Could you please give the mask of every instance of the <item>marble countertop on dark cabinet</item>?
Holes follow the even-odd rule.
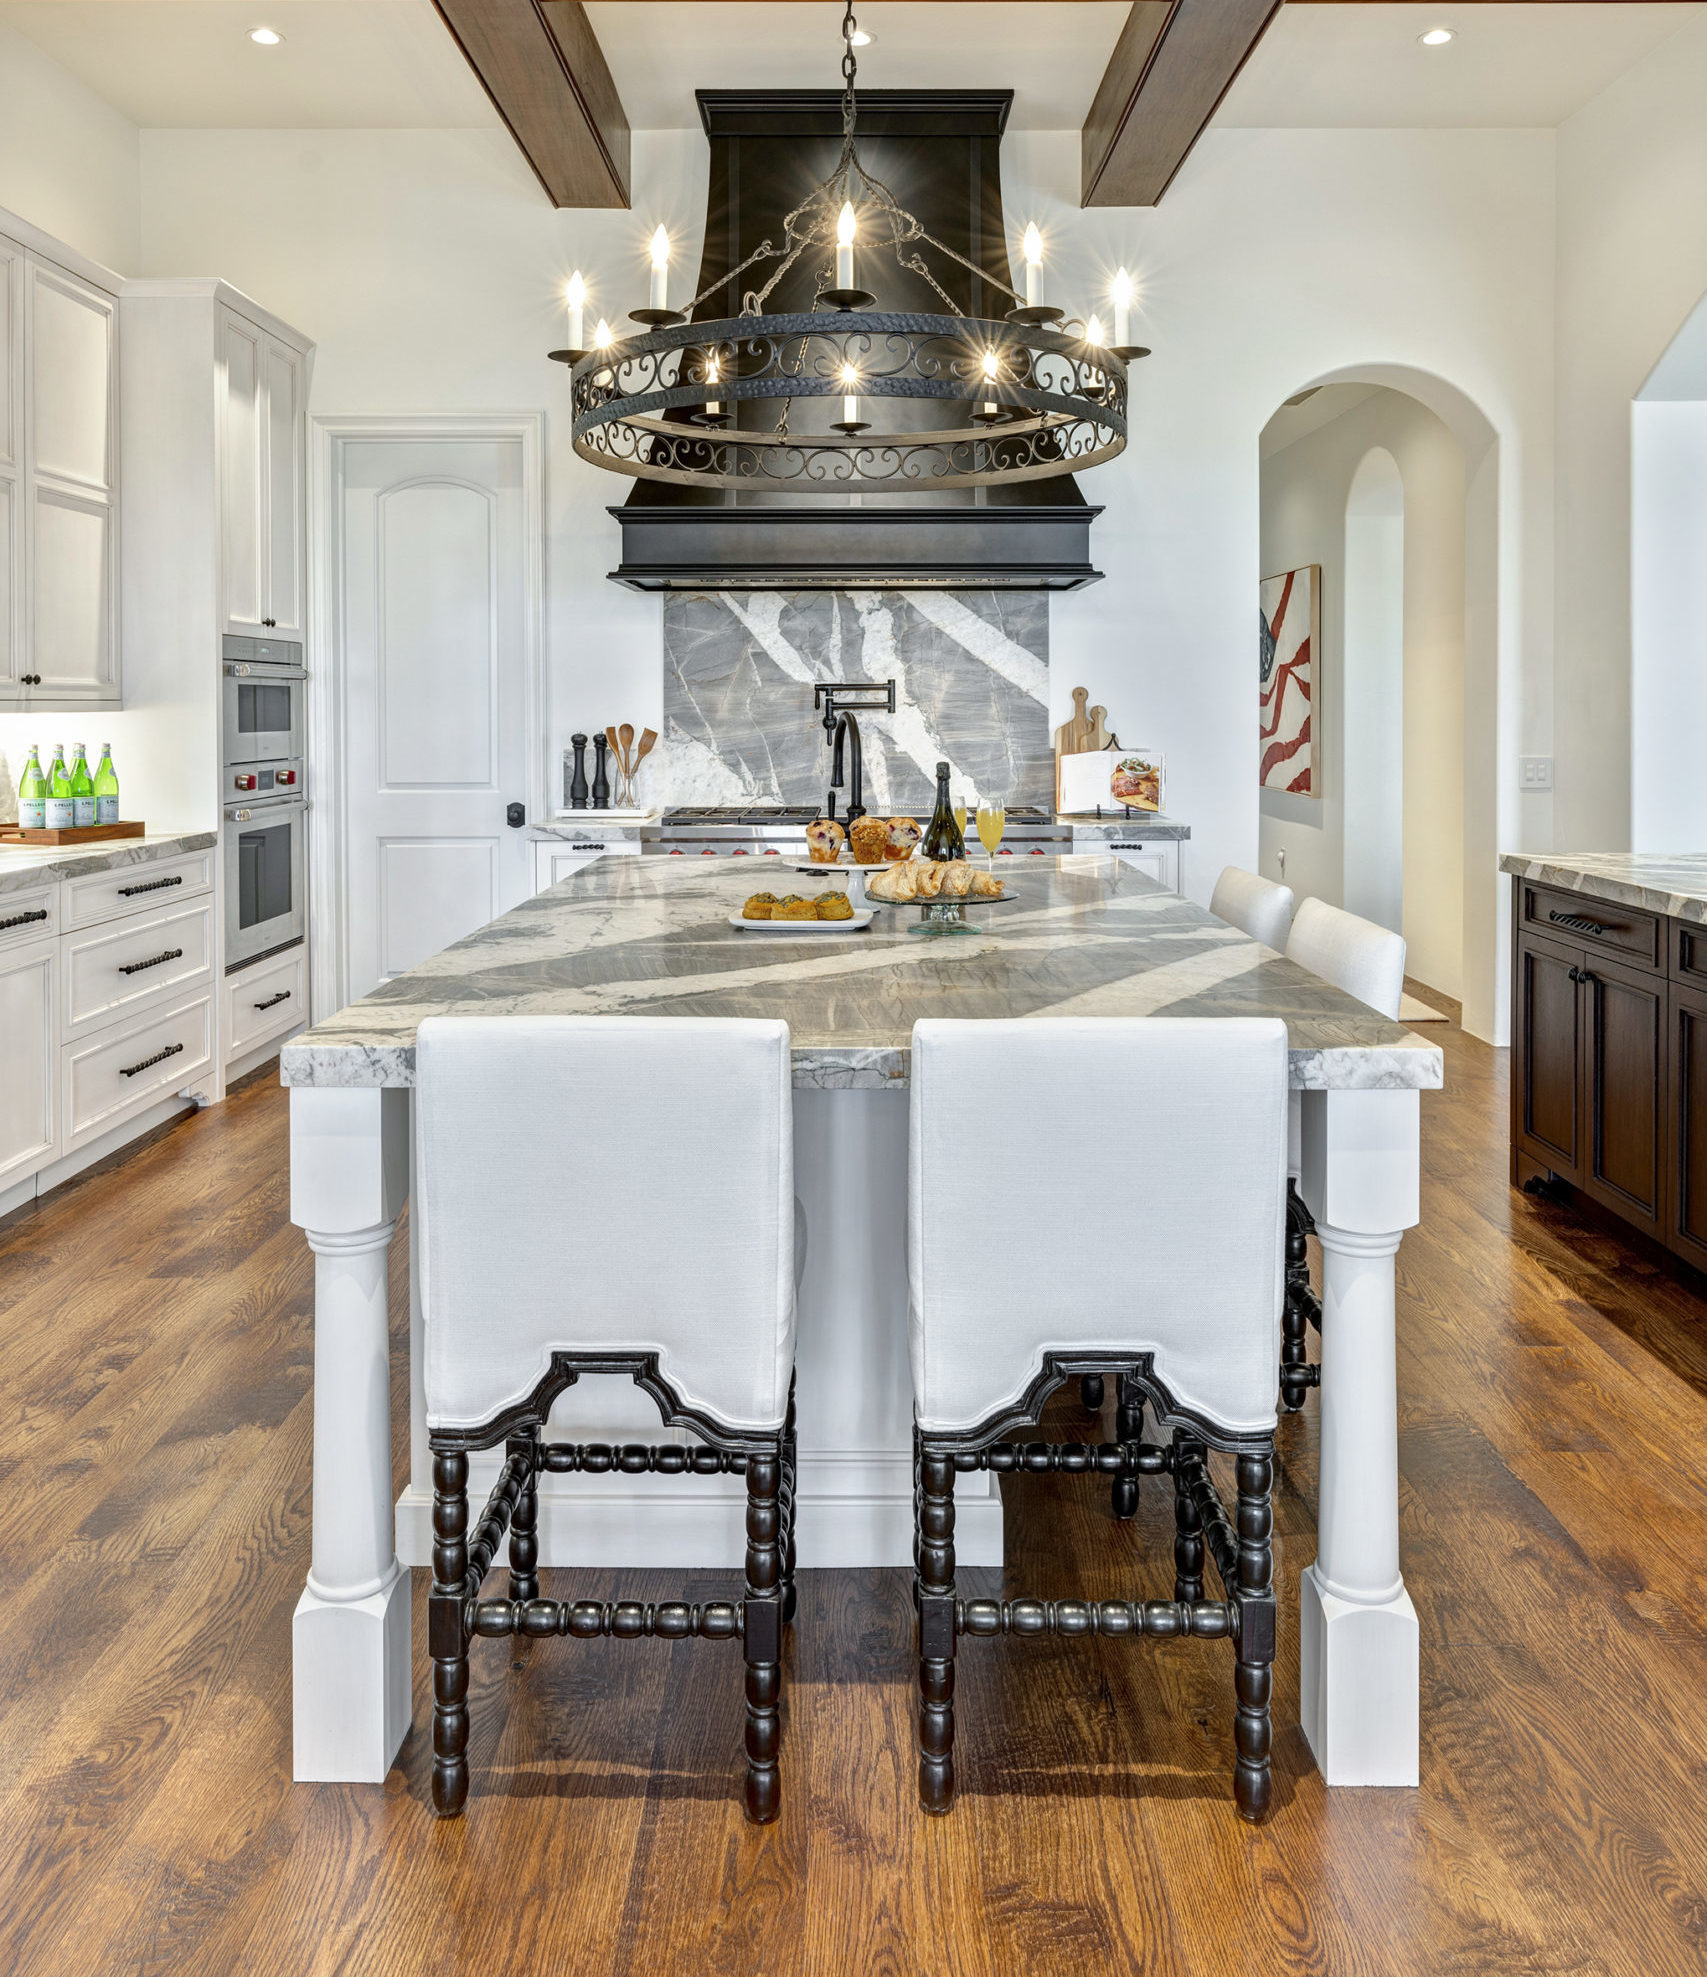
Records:
[[[1707,923],[1707,853],[1559,853],[1537,854],[1510,853],[1500,857],[1500,869],[1520,878],[1678,919]]]

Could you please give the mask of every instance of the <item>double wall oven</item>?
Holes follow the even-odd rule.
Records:
[[[227,636],[223,643],[222,750],[225,947],[225,973],[231,974],[305,940],[307,923],[307,794],[305,780],[305,694],[307,674],[298,642]]]

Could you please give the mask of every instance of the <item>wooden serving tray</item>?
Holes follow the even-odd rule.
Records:
[[[58,829],[25,830],[13,825],[0,825],[0,842],[33,846],[71,846],[142,837],[146,835],[146,825],[140,821],[122,821],[114,824]]]

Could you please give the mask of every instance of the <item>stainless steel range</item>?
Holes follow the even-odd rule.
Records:
[[[769,856],[804,859],[806,852],[805,826],[826,812],[809,806],[687,807],[665,811],[659,823],[642,830],[642,849],[644,854],[683,856]],[[1071,849],[1071,826],[1057,823],[1050,813],[1028,805],[1008,809],[1004,841],[997,856],[1047,855]]]

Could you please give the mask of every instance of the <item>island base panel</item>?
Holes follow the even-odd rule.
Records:
[[[293,1727],[293,1777],[296,1782],[383,1782],[411,1723],[411,1585],[409,1572],[398,1568],[385,1588],[354,1602],[330,1602],[305,1589],[294,1612],[292,1633]]]
[[[1419,1782],[1419,1623],[1407,1591],[1378,1607],[1346,1601],[1323,1589],[1313,1564],[1300,1576],[1300,1713],[1302,1730],[1328,1786],[1416,1786]]]

